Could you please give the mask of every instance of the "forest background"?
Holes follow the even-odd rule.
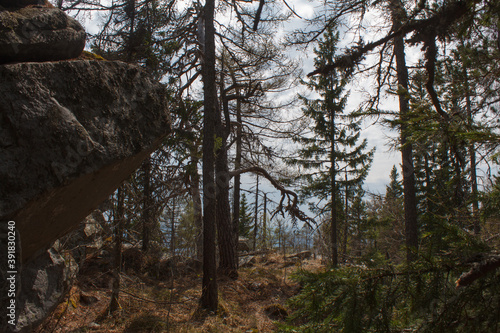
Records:
[[[500,35],[499,3],[492,1],[328,1],[315,4],[278,1],[189,2],[133,0],[110,2],[88,1],[59,1],[57,5],[78,16],[99,12],[103,22],[90,30],[89,48],[101,57],[138,63],[167,85],[173,106],[174,134],[111,199],[106,210],[117,242],[139,240],[145,252],[156,242],[169,244],[171,251],[186,249],[186,254],[203,257],[204,270],[202,307],[217,309],[216,274],[237,278],[236,229],[253,240],[253,248],[284,247],[283,238],[286,223],[292,236],[302,233],[333,268],[346,263],[362,266],[340,268],[321,276],[302,276],[308,295],[319,294],[318,298],[298,297],[296,319],[308,329],[340,327],[348,331],[364,328],[418,327],[423,330],[438,327],[468,330],[477,325],[485,331],[499,324],[492,316],[498,285],[490,275],[499,266],[498,250],[498,87]],[[384,192],[367,194],[364,187],[373,158],[372,145],[393,147],[394,164],[385,160],[383,170],[374,167],[375,177],[391,176]],[[275,200],[267,196],[257,177],[253,188],[242,188],[244,174],[258,175],[279,192]],[[467,286],[481,278],[481,285],[455,291],[452,284]],[[381,140],[379,126],[383,124],[392,138]],[[303,65],[295,61],[303,57],[313,60],[313,68]],[[374,143],[364,141],[360,135],[362,127],[367,138],[377,137]],[[245,208],[245,200],[254,195],[254,206]],[[300,207],[301,200],[309,203],[307,214]],[[458,305],[461,310],[450,315],[449,309]],[[272,145],[282,139],[287,144]],[[299,147],[291,154],[289,146]],[[306,85],[312,93],[304,93]]]

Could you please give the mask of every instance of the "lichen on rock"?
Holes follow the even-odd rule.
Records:
[[[86,33],[80,23],[67,15],[62,11],[56,8],[48,8],[28,7],[8,10],[0,8],[0,64],[15,62],[46,61],[56,61],[77,58],[82,52],[85,45]]]
[[[73,61],[34,63],[21,63],[0,66],[0,101],[0,184],[0,220],[14,219],[21,234],[23,262],[71,230],[114,191],[124,179],[130,175],[161,141],[170,129],[167,94],[165,88],[139,67],[120,62],[79,60]]]

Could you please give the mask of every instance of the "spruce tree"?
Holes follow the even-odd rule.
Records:
[[[358,143],[360,134],[360,124],[344,113],[347,96],[344,90],[348,80],[341,71],[333,71],[328,75],[312,77],[304,84],[320,96],[316,99],[310,99],[300,96],[305,106],[303,110],[305,116],[311,120],[311,135],[295,136],[295,140],[304,146],[298,152],[299,157],[291,162],[300,165],[312,172],[301,175],[307,182],[302,188],[303,195],[307,197],[315,197],[326,204],[319,208],[322,213],[329,216],[330,221],[331,261],[332,266],[336,266],[338,262],[338,244],[337,228],[343,211],[339,193],[340,189],[362,183],[371,164],[373,154],[373,150],[366,152],[367,140]],[[334,32],[333,28],[328,28],[319,43],[315,53],[315,66],[319,68],[333,62],[336,54],[336,45],[338,41],[338,33]],[[337,180],[341,174],[347,174],[347,180]]]
[[[239,235],[243,237],[249,237],[250,231],[252,228],[252,223],[253,219],[251,215],[249,210],[250,210],[245,194],[242,194],[240,203],[239,218]]]
[[[392,169],[391,168],[390,178],[390,182],[386,187],[386,194],[385,196],[386,200],[392,200],[400,198],[403,194],[403,190],[401,182],[399,179],[399,174],[395,165],[394,165]]]

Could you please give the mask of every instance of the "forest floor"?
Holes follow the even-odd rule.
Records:
[[[113,315],[109,315],[107,309],[110,303],[112,275],[108,268],[98,265],[91,269],[87,269],[80,273],[77,281],[66,298],[51,315],[35,332],[66,332],[229,332],[275,332],[278,323],[287,316],[286,301],[299,291],[299,286],[289,276],[298,269],[317,271],[323,268],[319,259],[290,260],[275,253],[255,254],[248,267],[240,268],[238,280],[219,279],[219,309],[216,315],[206,313],[199,308],[198,303],[201,293],[201,272],[190,271],[178,274],[173,278],[161,279],[150,278],[143,274],[136,275],[129,271],[121,275],[120,309]]]

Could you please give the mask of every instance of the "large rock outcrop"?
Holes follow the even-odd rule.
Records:
[[[0,65],[0,133],[0,259],[0,304],[7,305],[0,308],[0,331],[31,332],[63,298],[86,255],[100,248],[99,222],[89,223],[89,217],[79,231],[65,237],[64,244],[73,244],[71,251],[63,250],[59,241],[47,250],[53,242],[73,229],[118,187],[160,143],[170,130],[166,90],[139,67],[118,62],[79,60],[75,61],[59,61],[78,57],[82,52],[85,42],[85,32],[80,24],[59,10],[51,7],[46,0],[0,0]]]
[[[47,6],[49,4],[48,0],[0,0],[0,6],[7,8],[15,8],[24,7],[28,6],[33,5]]]
[[[56,8],[38,7],[29,7],[9,10],[5,10],[0,7],[0,64],[12,62],[41,61],[50,61],[70,59],[78,57],[83,51],[85,44],[86,34],[79,22],[65,14],[64,12]]]
[[[43,253],[24,265],[17,276],[18,292],[16,299],[16,314],[17,320],[15,325],[0,325],[0,332],[30,333],[62,302],[76,280],[77,275],[87,256],[97,254],[103,245],[103,231],[101,225],[104,221],[104,217],[101,211],[97,209],[83,221],[79,225],[77,229],[55,242],[53,246]],[[5,292],[0,297],[0,304],[8,304],[9,300]],[[5,318],[4,311],[0,311]]]
[[[54,309],[59,305],[70,288],[78,272],[78,266],[73,259],[69,256],[64,257],[54,249],[51,248],[36,258],[38,259],[30,262],[23,267],[20,283],[20,292],[17,297],[16,301],[17,313],[17,320],[15,328],[9,325],[7,331],[26,333],[33,332],[35,327]]]
[[[0,157],[0,224],[13,219],[20,236],[23,263],[44,251],[52,242],[69,232],[118,187],[160,143],[162,139],[169,131],[169,118],[167,108],[167,97],[164,88],[138,67],[119,62],[93,61],[84,60],[40,63],[19,63],[0,66]]]

